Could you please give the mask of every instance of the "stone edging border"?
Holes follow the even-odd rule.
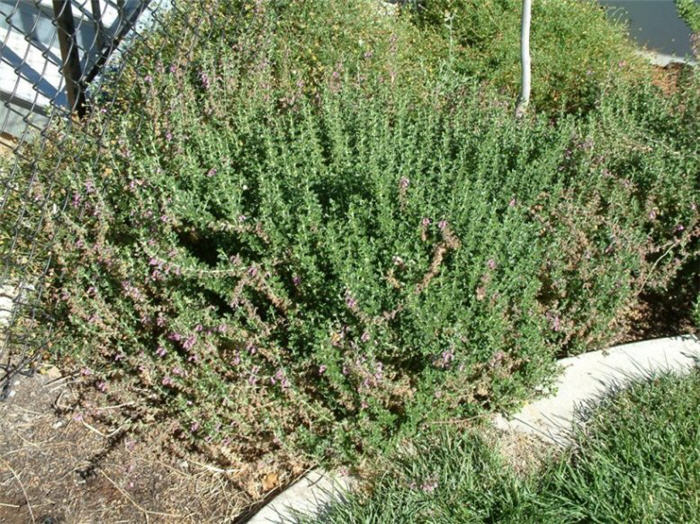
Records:
[[[559,365],[565,368],[550,390],[556,393],[530,403],[509,419],[498,414],[493,420],[495,427],[502,430],[522,432],[536,435],[546,441],[564,446],[568,445],[571,432],[580,408],[597,401],[612,389],[660,372],[687,373],[700,366],[700,339],[692,335],[682,335],[621,345],[604,350],[599,350],[560,360]],[[356,481],[351,476],[315,469],[278,495],[247,522],[251,524],[277,524],[298,522],[294,514],[317,515],[334,500],[340,499],[351,490]]]

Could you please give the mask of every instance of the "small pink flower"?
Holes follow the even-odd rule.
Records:
[[[496,263],[494,259],[490,259],[487,261],[487,265],[489,269],[494,270],[496,267]]]
[[[327,366],[325,365],[320,365],[318,369],[318,371],[320,375],[324,374],[327,369]]]
[[[406,177],[402,177],[400,180],[399,184],[402,189],[404,189],[408,188],[410,184],[410,180]]]
[[[516,198],[513,197],[509,202],[509,207],[515,207],[516,203],[517,203]]]
[[[427,226],[430,225],[431,221],[429,218],[425,217],[424,217],[421,222],[423,226]]]
[[[441,220],[438,224],[438,226],[440,230],[444,230],[447,227],[448,223],[446,220]]]

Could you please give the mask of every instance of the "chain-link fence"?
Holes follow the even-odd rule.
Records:
[[[34,186],[43,151],[49,146],[58,151],[68,134],[85,133],[80,120],[86,112],[105,109],[115,102],[105,87],[118,80],[129,60],[130,51],[137,42],[145,43],[144,34],[156,31],[167,33],[173,16],[186,14],[191,17],[196,5],[201,12],[197,16],[206,16],[208,3],[170,0],[0,0],[0,377],[0,400],[7,397],[13,378],[20,373],[32,373],[50,343],[50,319],[43,314],[41,306],[43,281],[51,265],[51,246],[45,235],[38,235],[47,223],[58,222],[63,203],[56,194],[37,197]],[[185,25],[195,38],[188,39],[192,46],[198,37],[196,24]],[[100,140],[99,132],[92,129],[90,138]],[[180,41],[185,35],[168,35]]]

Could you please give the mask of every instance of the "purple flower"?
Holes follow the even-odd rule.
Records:
[[[167,354],[167,350],[163,347],[162,346],[158,346],[156,353],[159,357],[163,357]]]
[[[558,315],[554,315],[550,318],[551,326],[553,331],[558,332],[560,329],[560,319]]]
[[[72,202],[72,206],[75,208],[79,207],[80,204],[82,200],[82,196],[78,193],[74,193],[73,195]]]
[[[496,267],[496,263],[494,259],[490,259],[487,261],[487,265],[489,269],[494,270]]]
[[[441,220],[438,224],[438,226],[440,230],[444,230],[447,227],[448,223],[446,220]]]
[[[210,86],[210,80],[208,76],[205,72],[201,72],[200,74],[200,78],[202,85],[204,89],[208,89]]]
[[[318,369],[318,373],[321,375],[324,374],[327,369],[327,366],[325,365],[320,365]]]
[[[165,136],[165,137],[168,142],[172,141],[173,137],[173,134],[169,131],[168,131]]]
[[[681,232],[685,230],[685,227],[681,224],[677,224],[675,228],[675,232]]]
[[[207,175],[208,177],[212,177],[217,174],[217,170],[216,168],[212,168],[208,171]]]
[[[144,77],[144,81],[149,84],[151,84],[153,80],[153,77],[149,74]]]
[[[162,380],[162,385],[167,386],[173,386],[174,384],[174,382],[171,377],[167,376],[164,376]]]
[[[170,73],[175,73],[177,70],[177,66],[175,64],[171,64],[173,65],[170,65],[169,70]]]
[[[408,188],[410,184],[410,180],[406,177],[401,177],[399,184],[402,189],[404,189]]]
[[[177,366],[176,366],[172,368],[172,373],[177,376],[184,376],[184,373],[182,369]]]
[[[247,219],[248,218],[244,215],[240,215],[238,218],[239,221],[242,222],[246,221]]]
[[[454,360],[454,354],[451,350],[447,350],[442,352],[442,361],[445,366],[447,365]]]
[[[98,382],[96,385],[97,388],[100,392],[105,393],[107,390],[107,384],[104,382]]]
[[[423,226],[429,226],[431,222],[430,218],[424,217],[421,222]]]
[[[183,345],[183,349],[188,350],[192,349],[196,343],[197,339],[196,335],[191,335],[184,341]]]
[[[356,309],[357,305],[357,302],[350,294],[346,294],[345,301],[346,304],[348,308],[352,310]]]
[[[254,266],[250,266],[248,270],[248,274],[252,277],[254,277],[257,275],[258,269]]]
[[[301,281],[301,277],[295,275],[292,279],[293,284],[298,287],[300,285]]]
[[[438,482],[437,479],[429,479],[421,485],[421,490],[425,492],[426,493],[431,493],[436,490],[438,486]]]

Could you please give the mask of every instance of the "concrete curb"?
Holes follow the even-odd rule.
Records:
[[[558,362],[565,369],[555,384],[556,393],[529,404],[510,419],[497,415],[493,423],[499,429],[533,434],[548,442],[564,446],[570,443],[571,430],[581,407],[589,405],[603,397],[612,389],[663,371],[687,373],[700,365],[700,339],[691,335],[685,335],[627,344],[563,359]],[[295,515],[319,516],[334,500],[342,499],[356,484],[356,480],[349,476],[317,469],[312,471],[276,497],[249,520],[249,524],[278,524],[299,522]]]
[[[531,403],[509,419],[499,415],[494,418],[494,425],[501,430],[529,433],[551,443],[566,446],[571,443],[571,433],[581,408],[599,400],[612,389],[663,371],[671,371],[681,374],[688,373],[700,364],[700,340],[696,337],[688,335],[646,341],[622,345],[605,350],[591,352],[558,361],[565,370],[555,383],[556,393]]]
[[[651,51],[640,50],[636,53],[652,64],[662,67],[665,67],[671,64],[683,64],[689,66],[697,66],[698,62],[694,60],[673,55],[668,55]]]
[[[299,522],[295,515],[300,514],[311,516],[318,515],[335,500],[342,500],[345,494],[352,490],[356,482],[351,476],[334,473],[330,473],[322,469],[317,469],[308,473],[293,485],[278,495],[249,520],[247,524],[278,524]]]

